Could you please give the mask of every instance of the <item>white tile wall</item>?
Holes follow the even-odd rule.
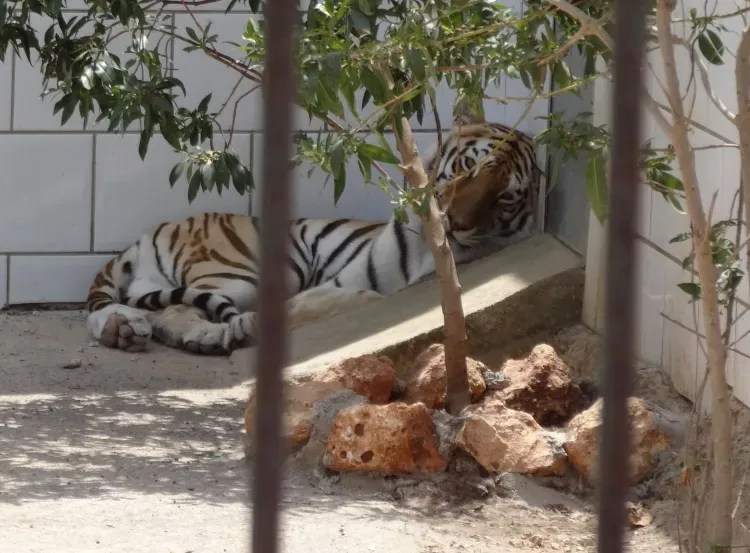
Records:
[[[640,342],[639,356],[649,362],[655,362],[661,344],[661,365],[670,375],[677,390],[693,401],[703,376],[706,362],[697,335],[705,334],[700,306],[696,307],[695,315],[686,295],[676,287],[680,282],[691,282],[690,274],[652,248],[639,246],[641,265],[639,279]],[[713,196],[717,193],[712,222],[727,218],[739,184],[739,154],[735,151],[725,148],[696,151],[696,168],[706,212]],[[668,205],[659,194],[649,193],[641,205],[649,211],[643,215],[638,228],[645,238],[681,260],[690,252],[690,241],[673,244],[668,243],[675,236],[690,229],[688,218]],[[693,89],[687,97],[693,119],[733,141],[737,140],[737,129],[722,116],[709,100],[699,80],[689,78],[691,72],[689,60],[681,48],[678,52],[678,72],[683,89],[692,81]],[[736,351],[729,354],[726,367],[727,378],[737,398],[750,407],[750,335],[737,341]],[[711,82],[717,94],[730,109],[736,109],[733,68],[731,64],[709,67]],[[609,96],[597,94],[593,110],[601,123],[609,120]],[[728,52],[735,51],[742,21],[728,22],[726,36]],[[645,120],[658,148],[670,143],[648,114]],[[694,146],[716,145],[717,139],[697,130],[690,135]],[[603,273],[593,269],[587,271],[587,290],[598,290]],[[736,340],[750,328],[750,315],[745,315],[735,326],[734,335]],[[663,95],[655,78],[649,78],[649,89],[656,100],[664,103]],[[686,11],[691,7],[703,10],[701,0],[683,0],[683,6],[677,9]],[[589,324],[600,322],[594,316],[601,304],[599,298],[596,305],[587,309]],[[659,78],[662,64],[658,51],[650,55]],[[739,298],[748,301],[747,280],[739,288]],[[674,323],[654,316],[659,311],[678,322]],[[589,250],[596,249],[591,238],[599,236],[593,231],[590,235]],[[710,408],[710,394],[704,394],[704,407]],[[659,290],[664,294],[662,307],[658,298]],[[602,238],[597,238],[600,249],[604,246]],[[590,291],[587,297],[594,297]]]
[[[40,303],[71,303],[85,301],[89,288],[97,272],[112,256],[96,255],[70,255],[32,256],[12,256],[10,262],[10,295],[9,304]]]
[[[0,131],[6,131],[11,129],[11,113],[12,107],[11,103],[12,95],[12,77],[14,56],[8,52],[5,63],[0,63]]]
[[[178,220],[198,212],[211,211],[249,214],[249,197],[241,196],[232,188],[223,192],[221,196],[216,193],[200,193],[191,205],[187,198],[187,183],[184,173],[173,189],[169,187],[168,176],[172,167],[182,159],[161,137],[155,136],[145,160],[141,161],[137,151],[139,136],[130,134],[123,137],[119,135],[97,135],[96,140],[96,170],[95,174],[93,251],[111,251],[124,249],[143,234],[158,225],[161,221]],[[245,163],[250,163],[251,137],[247,134],[236,134],[231,145]],[[127,207],[138,205],[137,209]]]
[[[0,219],[3,230],[0,234],[0,252],[55,252],[88,251],[90,238],[92,157],[93,136],[89,135],[66,136],[62,135],[23,134],[16,135],[0,135],[0,166],[3,170],[0,180]]]

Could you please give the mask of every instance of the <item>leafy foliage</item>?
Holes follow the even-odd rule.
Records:
[[[444,83],[456,92],[456,103],[465,103],[481,114],[484,101],[506,102],[485,92],[503,77],[518,78],[529,88],[528,102],[542,94],[548,73],[559,89],[573,91],[594,78],[597,58],[609,61],[609,54],[596,39],[581,40],[576,47],[586,55],[586,76],[574,77],[563,58],[578,27],[576,20],[552,8],[543,0],[532,0],[523,14],[488,0],[317,0],[301,13],[295,39],[299,74],[298,103],[312,117],[324,121],[334,136],[298,137],[297,160],[308,159],[334,179],[333,200],[338,201],[346,186],[348,160],[355,156],[362,177],[394,195],[395,211],[401,211],[405,202],[424,202],[395,183],[381,165],[399,163],[384,136],[399,128],[402,115],[423,122],[431,114],[437,86]],[[166,44],[171,39],[177,48],[213,59],[242,79],[261,85],[266,57],[262,14],[266,3],[259,0],[232,0],[226,12],[240,6],[251,11],[242,37],[220,37],[195,17],[185,28],[175,28],[166,10],[173,3],[192,11],[196,0],[86,0],[86,13],[63,12],[63,0],[0,0],[0,60],[10,49],[30,62],[40,61],[46,93],[55,96],[54,110],[64,125],[76,112],[88,127],[90,121],[105,122],[110,132],[140,129],[139,154],[144,159],[156,134],[184,156],[168,176],[172,187],[183,178],[188,184],[188,197],[193,200],[199,191],[222,191],[231,185],[241,194],[253,188],[252,173],[231,148],[233,128],[221,128],[219,114],[260,93],[260,86],[237,98],[216,99],[209,95],[191,107],[184,84],[173,74]],[[607,25],[612,16],[607,2],[582,1],[578,6]],[[236,55],[226,55],[226,45],[234,46]],[[129,38],[127,48],[117,46]]]

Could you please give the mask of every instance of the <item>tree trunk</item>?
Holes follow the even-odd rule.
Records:
[[[441,299],[441,303],[444,320],[444,339],[447,382],[447,403],[448,411],[455,416],[459,414],[470,402],[466,357],[468,352],[465,320],[461,297],[461,286],[459,282],[455,263],[445,231],[436,199],[431,194],[428,214],[424,219],[423,236],[433,255]],[[428,186],[429,180],[416,147],[411,129],[407,119],[402,118],[402,136],[394,129],[405,175],[410,187],[416,189]]]
[[[713,481],[714,486],[710,540],[714,547],[730,547],[732,539],[732,420],[729,389],[725,371],[726,352],[722,338],[717,289],[717,276],[712,257],[707,220],[703,209],[695,167],[694,153],[688,139],[688,133],[677,73],[671,27],[671,13],[675,5],[673,0],[659,0],[656,17],[660,50],[665,72],[666,89],[672,113],[671,137],[684,185],[687,209],[693,230],[693,245],[695,252],[696,266],[702,290],[702,302],[712,397],[712,434],[714,449]]]

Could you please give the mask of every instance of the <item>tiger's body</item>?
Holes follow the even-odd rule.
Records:
[[[88,293],[89,331],[105,345],[131,351],[141,351],[152,336],[166,344],[200,353],[227,353],[240,346],[251,344],[255,333],[255,308],[259,269],[259,220],[253,217],[228,214],[210,213],[162,224],[105,265],[97,275]],[[289,264],[286,276],[292,292],[289,308],[292,326],[396,292],[434,272],[433,257],[422,237],[422,221],[410,212],[408,221],[373,222],[344,219],[301,219],[291,222]],[[446,209],[446,231],[457,263],[465,263],[529,234],[535,209],[530,199],[538,188],[539,172],[531,139],[498,124],[472,124],[455,128],[442,147],[436,185],[439,204]],[[427,156],[426,170],[432,170],[437,157],[437,150]]]

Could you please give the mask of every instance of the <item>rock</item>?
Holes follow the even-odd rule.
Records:
[[[543,476],[563,474],[566,470],[565,455],[561,447],[555,447],[554,441],[549,439],[544,431],[530,414],[508,408],[498,399],[485,399],[485,403],[467,408],[467,418],[457,437],[457,444],[490,472],[508,472]]]
[[[343,389],[343,385],[339,382],[319,382],[315,381],[297,382],[286,381],[284,392],[284,436],[293,450],[297,450],[307,442],[310,436],[311,429],[312,409],[314,404],[332,394]],[[245,409],[245,428],[250,441],[254,443],[254,417],[256,405],[256,389],[253,387]]]
[[[83,363],[84,362],[80,359],[72,359],[72,360],[62,365],[63,370],[64,369],[76,369],[82,367]]]
[[[410,377],[407,383],[406,401],[412,403],[420,402],[433,409],[440,409],[446,406],[447,381],[444,346],[440,344],[432,344],[419,355],[413,363],[410,372]],[[480,399],[486,391],[486,386],[481,371],[485,366],[481,363],[467,357],[467,363],[471,400],[474,402]]]
[[[638,398],[629,398],[628,403],[628,413],[632,424],[634,452],[631,456],[631,484],[638,484],[654,465],[659,454],[670,449],[670,441],[666,434],[657,427],[657,418],[654,413],[648,410],[644,401]],[[600,398],[587,410],[574,417],[568,425],[564,448],[572,465],[590,482],[596,481],[599,431],[601,423],[601,411],[603,402]]]
[[[503,390],[512,384],[505,375],[501,372],[492,371],[485,367],[482,371],[482,376],[485,382],[487,391],[498,391]]]
[[[328,441],[324,464],[327,468],[338,471],[359,471],[392,474],[419,472],[436,472],[445,468],[446,462],[440,455],[435,439],[433,423],[428,410],[423,404],[407,404],[400,402],[384,405],[359,405],[339,411],[334,421]]]
[[[602,337],[582,324],[578,324],[562,330],[552,339],[552,345],[564,363],[568,366],[573,377],[596,379],[599,373],[598,369],[602,362],[603,344]]]
[[[297,460],[312,465],[316,468],[320,467],[325,454],[327,441],[332,429],[334,421],[339,411],[346,408],[367,403],[365,398],[348,389],[341,389],[314,403],[311,410],[310,437],[297,456]]]
[[[383,404],[388,402],[393,391],[396,377],[395,371],[391,359],[385,356],[378,357],[371,355],[366,355],[359,357],[346,359],[330,366],[324,372],[314,375],[313,380],[326,383],[331,382],[339,382],[345,387],[366,398],[372,404]]]
[[[510,360],[503,365],[502,371],[510,382],[510,386],[496,393],[509,407],[531,414],[538,423],[544,426],[557,424],[568,420],[581,400],[581,392],[578,386],[571,381],[567,367],[552,347],[546,344],[538,344],[526,359]]]

